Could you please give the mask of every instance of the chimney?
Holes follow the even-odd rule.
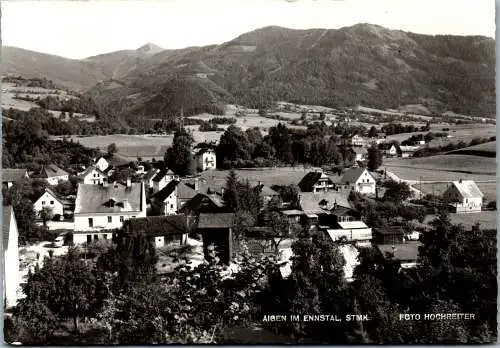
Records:
[[[131,178],[129,177],[127,177],[126,183],[126,187],[129,188],[131,187]]]
[[[115,182],[114,180],[113,185],[115,189],[118,188],[118,185],[116,181]]]
[[[199,191],[199,179],[198,177],[194,179],[194,189],[195,191]]]
[[[460,177],[459,182],[460,183],[462,183],[462,179]]]

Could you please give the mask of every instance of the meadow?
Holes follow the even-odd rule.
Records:
[[[497,229],[497,211],[481,211],[483,212],[464,214],[456,214],[452,213],[448,215],[452,223],[456,225],[461,224],[467,229],[472,228],[478,222],[482,228],[487,229]],[[424,221],[424,224],[427,224],[437,217],[434,215],[427,215]]]

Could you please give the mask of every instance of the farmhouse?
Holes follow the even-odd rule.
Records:
[[[183,215],[170,215],[168,216],[153,216],[127,220],[123,223],[122,236],[126,238],[135,233],[144,234],[148,240],[154,240],[154,244],[157,249],[168,244],[175,244],[184,245],[187,243],[188,233],[187,217]]]
[[[103,157],[101,157],[96,161],[95,162],[95,166],[100,170],[103,172],[105,172],[108,168],[110,165],[108,161]]]
[[[19,244],[18,229],[14,211],[12,206],[3,206],[2,230],[3,246],[4,268],[2,272],[6,276],[2,277],[3,281],[4,305],[6,309],[14,306],[17,304],[17,289],[19,278]]]
[[[145,182],[146,189],[151,190],[153,189],[153,185],[154,183],[152,179],[153,179],[160,170],[156,168],[153,168],[146,172],[146,173],[143,178],[144,184]]]
[[[387,157],[396,157],[398,154],[397,147],[393,144],[384,143],[379,145],[379,148],[384,156]]]
[[[211,259],[211,254],[210,250],[213,245],[215,253],[220,259],[220,261],[226,264],[229,264],[233,256],[232,237],[232,232],[234,225],[234,213],[207,214],[201,213],[199,217],[197,229],[202,234],[204,253],[206,259]]]
[[[443,198],[447,203],[448,201],[454,213],[469,213],[480,212],[482,208],[483,194],[477,186],[475,182],[471,180],[460,180],[458,181],[453,181],[451,186],[447,188],[443,194]]]
[[[399,153],[402,158],[409,158],[413,157],[414,153],[421,148],[418,146],[399,146]]]
[[[197,193],[193,198],[188,201],[180,208],[180,212],[190,215],[197,215],[201,213],[222,213],[227,212],[221,197],[215,194],[211,194]]]
[[[144,183],[131,183],[129,178],[126,184],[118,183],[102,185],[91,185],[79,184],[75,205],[74,222],[74,243],[79,244],[102,238],[106,239],[111,236],[109,230],[121,228],[125,221],[133,218],[146,217],[146,201]]]
[[[357,192],[365,194],[376,194],[376,181],[366,168],[355,167],[357,168],[351,168],[345,172],[341,179],[341,183],[347,187]]]
[[[160,215],[172,215],[177,213],[177,186],[180,181],[172,180],[162,189],[153,195],[152,200],[152,204],[154,211],[160,213]]]
[[[342,144],[346,146],[358,146],[360,147],[368,145],[366,139],[361,136],[356,134],[351,137],[347,137],[342,139]]]
[[[2,183],[8,188],[12,187],[13,184],[29,178],[28,173],[26,169],[19,169],[3,168],[2,171]]]
[[[64,216],[64,214],[70,213],[70,202],[64,199],[57,194],[49,188],[46,188],[42,195],[34,202],[34,210],[39,217],[43,209],[46,208],[50,209],[51,214],[55,215]]]
[[[368,151],[367,148],[363,147],[359,148],[354,148],[353,150],[355,154],[355,161],[365,161],[367,158]]]
[[[84,184],[102,185],[103,184],[107,182],[108,178],[108,174],[107,174],[101,170],[96,166],[89,166],[89,167],[79,174],[79,178],[82,179]]]
[[[56,185],[61,182],[68,181],[69,175],[67,172],[53,164],[48,165],[44,165],[39,172],[33,175],[34,178],[38,178],[43,179],[50,185]]]
[[[214,150],[210,148],[203,148],[194,153],[194,158],[196,162],[196,166],[199,171],[205,171],[207,170],[216,169],[216,155]]]
[[[302,192],[326,192],[335,190],[336,186],[331,178],[321,171],[313,171],[315,172],[310,172],[305,175],[299,183],[298,185]]]
[[[175,174],[172,170],[168,169],[164,169],[160,171],[151,179],[153,183],[153,192],[157,192],[163,189],[170,181],[175,180],[179,181],[179,176]]]
[[[254,191],[255,189],[259,194],[261,198],[264,203],[265,204],[269,203],[273,198],[275,198],[279,197],[279,193],[267,186],[260,183],[254,187]]]

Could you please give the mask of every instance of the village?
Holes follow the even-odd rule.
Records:
[[[238,247],[234,246],[234,228],[238,229],[234,211],[224,201],[227,179],[211,175],[217,171],[216,143],[194,145],[191,151],[197,174],[182,177],[163,164],[141,161],[113,166],[113,156],[108,154],[94,159],[93,163],[80,171],[70,168],[60,168],[53,164],[44,166],[37,172],[29,172],[24,169],[3,169],[3,186],[7,189],[29,179],[44,183],[43,193],[32,203],[39,223],[50,231],[51,240],[31,246],[20,246],[16,238],[16,220],[11,207],[4,206],[4,226],[9,232],[5,241],[7,261],[22,267],[8,267],[7,272],[7,305],[14,305],[22,292],[20,288],[28,273],[48,255],[61,255],[72,244],[87,250],[97,243],[112,243],[116,233],[126,225],[141,226],[141,221],[157,221],[159,225],[168,228],[150,230],[142,228],[140,232],[146,235],[158,249],[167,249],[173,246],[193,245],[193,252],[187,262],[195,267],[207,256],[208,245],[215,245],[224,263],[230,265],[238,252]],[[297,232],[305,226],[328,237],[332,243],[341,243],[341,250],[346,262],[344,269],[346,281],[351,281],[360,249],[372,248],[390,263],[396,263],[404,269],[417,266],[420,234],[428,227],[424,222],[427,215],[433,214],[438,204],[452,215],[480,213],[486,209],[482,192],[472,180],[451,181],[438,202],[423,201],[424,193],[387,170],[371,170],[367,169],[368,151],[374,149],[384,158],[410,158],[426,141],[418,139],[414,144],[405,146],[387,142],[385,134],[376,134],[372,137],[357,135],[341,137],[339,146],[349,147],[355,155],[353,166],[335,172],[316,168],[296,168],[296,176],[303,172],[302,178],[288,187],[296,190],[291,194],[284,194],[283,186],[261,181],[250,182],[251,190],[257,192],[260,202],[259,213],[271,211],[277,215],[267,215],[284,222],[285,226],[275,227],[276,221],[269,221],[269,217],[254,219],[244,230],[244,238],[254,256],[279,255],[282,274],[285,278],[290,274],[293,242],[298,236]],[[374,202],[391,200],[402,195],[398,203],[423,213],[410,221],[400,217],[383,226],[371,226],[367,221],[367,212],[360,209],[359,200]],[[67,183],[71,180],[76,183],[76,193],[64,196],[53,190],[58,185]],[[113,180],[114,174],[125,169],[129,175],[121,180]],[[162,272],[174,268],[163,259],[158,269]],[[387,190],[397,191],[387,198]]]

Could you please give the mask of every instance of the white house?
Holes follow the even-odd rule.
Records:
[[[104,157],[100,157],[96,162],[95,165],[97,168],[103,172],[109,167],[109,163]]]
[[[351,189],[357,192],[365,194],[376,194],[376,181],[366,168],[354,167],[356,168],[351,168],[345,172],[341,179],[341,183]]]
[[[180,181],[172,180],[161,190],[154,194],[152,198],[152,205],[154,209],[162,215],[172,215],[177,213],[177,186]]]
[[[353,150],[355,154],[355,161],[365,161],[367,158],[368,150],[364,147],[360,147],[362,148],[354,148]]]
[[[337,188],[334,182],[328,175],[321,171],[314,171],[306,174],[301,180],[298,185],[302,192],[324,192],[333,191]]]
[[[83,179],[83,183],[86,184],[90,184],[97,185],[106,183],[108,180],[108,174],[107,174],[101,170],[96,166],[89,166],[86,170],[79,174],[79,177]]]
[[[367,143],[366,139],[361,136],[356,134],[351,137],[344,138],[343,141],[343,145],[352,146],[366,146],[367,144]]]
[[[41,170],[36,174],[32,177],[43,179],[50,185],[56,185],[61,182],[68,181],[69,175],[67,172],[53,164],[49,164],[51,165],[46,165],[42,166]]]
[[[399,147],[400,149],[401,157],[404,158],[409,158],[413,157],[414,153],[421,148],[418,146],[401,146]]]
[[[142,217],[146,217],[146,200],[144,183],[132,183],[129,178],[126,184],[119,183],[100,185],[93,185],[79,184],[75,205],[74,222],[74,243],[79,244],[95,240],[112,238],[112,233],[110,230],[121,228],[125,220]]]
[[[469,213],[480,212],[482,208],[483,194],[477,186],[475,182],[471,180],[460,180],[458,181],[453,181],[451,186],[443,193],[443,199],[449,202],[455,213]]]
[[[216,169],[216,155],[214,150],[210,148],[203,148],[198,151],[198,152],[194,154],[194,157],[196,161],[196,165],[199,170],[204,171],[212,169]]]
[[[52,214],[55,215],[64,215],[64,207],[65,201],[49,188],[46,188],[44,192],[34,203],[34,209],[39,217],[41,212],[44,208],[51,208]]]
[[[384,156],[389,157],[396,157],[398,153],[397,150],[396,146],[393,144],[380,144],[379,148]]]
[[[168,169],[164,169],[164,170],[159,171],[151,180],[153,184],[153,192],[158,192],[164,188],[170,181],[175,180],[179,180],[179,176],[175,174],[172,170]]]
[[[2,270],[4,275],[3,280],[4,306],[8,308],[15,306],[17,303],[17,289],[19,281],[19,247],[17,223],[12,206],[3,206],[2,234],[3,242],[4,270]]]

